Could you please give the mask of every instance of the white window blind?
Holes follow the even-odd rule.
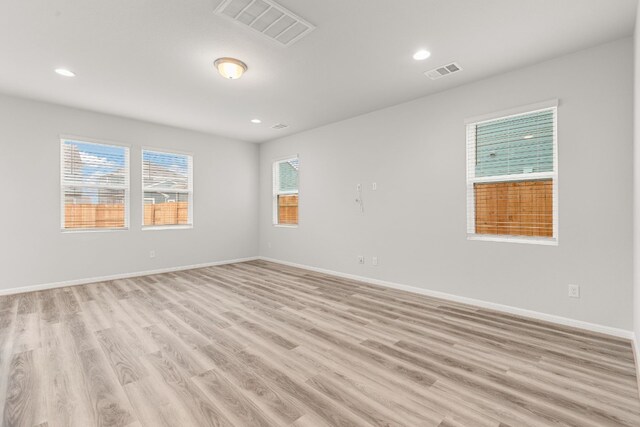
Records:
[[[293,157],[287,159],[276,161],[273,165],[273,220],[275,225],[298,225],[298,214],[299,192],[298,188],[299,176],[299,161],[297,157]]]
[[[467,124],[467,197],[468,237],[476,239],[518,241],[538,243],[556,243],[558,210],[557,195],[557,106]]]
[[[193,160],[191,155],[144,149],[142,153],[143,215],[143,226],[148,227],[188,226],[193,224]]]
[[[61,223],[62,230],[123,229],[128,228],[129,206],[129,151],[127,147],[72,140],[61,139],[61,204],[62,208]]]

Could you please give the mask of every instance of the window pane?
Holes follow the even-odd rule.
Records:
[[[125,190],[115,189],[89,188],[75,187],[66,187],[64,190],[64,198],[65,214],[64,225],[65,229],[113,228],[121,228],[125,227]]]
[[[155,187],[164,189],[189,190],[189,171],[190,165],[189,156],[176,154],[166,153],[144,150],[143,153],[143,185],[145,189],[153,188]]]
[[[144,226],[171,225],[185,225],[189,224],[189,197],[188,193],[154,192],[144,191]]]
[[[553,200],[552,196],[553,188],[552,180],[540,180],[538,181],[523,181],[500,183],[478,183],[474,184],[475,200],[475,221],[477,234],[508,235],[547,237],[553,237]]]
[[[553,149],[554,111],[546,110],[540,112],[522,115],[478,124],[476,128],[476,176],[481,177],[553,171]]]
[[[64,141],[62,146],[63,152],[63,180],[66,185],[81,185],[126,186],[126,163],[128,151],[127,147],[114,146],[73,141]]]
[[[298,224],[298,195],[278,195],[278,224]]]
[[[299,162],[297,158],[286,161],[281,162],[278,164],[279,184],[278,192],[293,192],[298,191],[298,176]]]

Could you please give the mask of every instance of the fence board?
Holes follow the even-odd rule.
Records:
[[[498,183],[481,183],[474,185],[475,194],[476,234],[516,235],[525,236],[553,237],[553,217],[552,194],[553,189],[551,180],[540,180],[538,181],[529,181]]]
[[[184,225],[189,223],[189,202],[171,202],[169,203],[145,204],[144,209],[144,226],[165,225]]]
[[[298,195],[279,195],[278,198],[278,224],[298,224]]]
[[[123,228],[125,225],[125,207],[121,204],[114,205],[100,204],[67,204],[65,207],[65,229],[115,228]],[[189,224],[189,206],[188,202],[148,204],[144,204],[144,226]]]
[[[72,229],[95,228],[122,228],[125,224],[125,210],[123,204],[110,205],[104,204],[67,204],[65,207],[65,229]]]

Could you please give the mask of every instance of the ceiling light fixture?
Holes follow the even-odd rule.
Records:
[[[58,68],[54,71],[58,74],[65,77],[74,77],[77,75],[71,71],[67,69],[62,68]]]
[[[413,59],[418,60],[424,60],[430,57],[431,55],[431,53],[429,51],[425,50],[419,50],[413,55]]]
[[[258,124],[259,124],[263,122],[259,119],[253,119],[252,118],[251,123]]]
[[[224,77],[228,79],[239,79],[247,69],[247,65],[241,61],[237,59],[226,57],[215,60],[214,65],[220,74]]]

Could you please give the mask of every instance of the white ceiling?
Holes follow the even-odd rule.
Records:
[[[289,48],[283,48],[245,28],[212,13],[221,0],[1,0],[0,5],[0,92],[187,128],[250,141],[261,142],[392,105],[495,74],[632,34],[637,0],[276,0],[316,26],[316,30]],[[227,82],[214,71],[212,61],[221,56],[233,56],[247,62],[249,70],[241,80]],[[422,72],[456,60],[464,69],[458,74],[432,82]],[[420,63],[411,59],[418,47],[432,51],[432,57]],[[77,78],[63,78],[52,71],[61,66],[77,72]],[[282,122],[291,126],[285,130],[271,130],[271,125]],[[252,117],[264,120],[262,125],[250,124]]]

